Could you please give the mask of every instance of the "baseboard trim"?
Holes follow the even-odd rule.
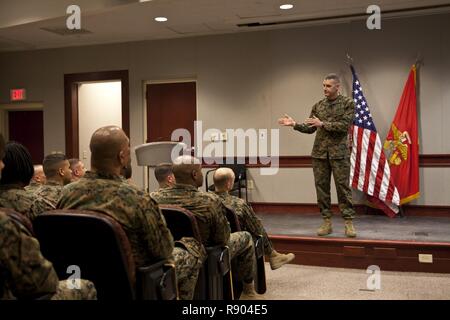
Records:
[[[256,213],[268,213],[275,214],[273,213],[294,214],[310,214],[315,213],[319,214],[319,209],[316,203],[283,203],[261,202],[251,202],[252,206]],[[424,205],[405,205],[402,207],[404,216],[420,216],[443,217],[450,217],[450,206]],[[354,206],[357,214],[362,214],[385,215],[381,210],[372,208],[362,204],[358,204]],[[337,214],[340,212],[337,204],[333,204],[332,207],[333,212]]]

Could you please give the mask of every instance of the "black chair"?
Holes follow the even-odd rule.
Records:
[[[218,167],[224,167],[232,169],[235,175],[235,179],[233,187],[230,193],[237,193],[238,197],[242,198],[242,188],[245,192],[245,200],[248,201],[247,173],[247,169],[245,164],[223,164]],[[207,191],[213,191],[215,190],[213,182],[210,186],[209,181],[209,174],[218,169],[216,168],[207,171],[205,177],[205,183]]]
[[[206,247],[207,257],[205,264],[200,270],[197,284],[194,296],[194,300],[221,300],[225,298],[233,299],[233,297],[225,296],[224,293],[230,293],[232,296],[231,269],[230,255],[228,247],[216,246],[211,247]],[[202,243],[202,239],[200,233],[196,218],[192,212],[181,207],[173,205],[159,205],[160,209],[166,221],[167,226],[171,232],[175,240],[179,240],[183,237],[192,237]]]
[[[98,300],[158,300],[162,299],[173,300],[177,299],[177,292],[175,270],[173,265],[167,265],[165,261],[160,261],[148,266],[136,268],[128,239],[119,223],[107,215],[91,211],[75,210],[53,210],[38,216],[33,222],[36,235],[40,242],[43,255],[52,262],[60,279],[68,279],[68,267],[74,265],[80,268],[81,278],[92,281],[96,287]]]
[[[255,285],[255,291],[260,294],[264,294],[266,291],[266,285],[265,264],[264,257],[265,259],[264,250],[264,239],[262,235],[258,235],[254,241],[256,261],[256,277],[254,281]],[[230,224],[231,232],[242,231],[239,220],[236,214],[232,208],[226,207],[226,215],[228,220]],[[239,297],[242,289],[241,284],[235,281],[234,282],[234,293],[235,297]]]

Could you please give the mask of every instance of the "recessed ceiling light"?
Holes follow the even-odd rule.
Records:
[[[155,21],[160,22],[166,22],[168,19],[165,17],[157,17],[156,16]]]
[[[293,5],[291,4],[282,4],[284,5],[280,5],[280,9],[284,10],[288,10],[293,8]]]

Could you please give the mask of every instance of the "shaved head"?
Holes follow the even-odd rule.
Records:
[[[214,173],[213,178],[215,189],[218,192],[223,192],[231,190],[231,186],[232,187],[234,183],[235,175],[232,169],[223,167],[222,168],[218,168]]]
[[[91,166],[94,171],[106,173],[112,173],[120,175],[122,168],[123,168],[131,164],[129,140],[124,131],[119,126],[106,126],[96,130],[92,136],[90,143],[91,157]]]
[[[176,180],[176,183],[187,184],[192,185],[198,187],[202,186],[203,182],[203,176],[201,170],[201,164],[200,160],[194,157],[186,155],[184,155],[175,159],[172,170]]]

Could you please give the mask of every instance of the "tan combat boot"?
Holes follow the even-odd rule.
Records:
[[[353,225],[352,220],[346,220],[345,223],[345,235],[352,238],[356,237],[356,232]]]
[[[254,283],[253,281],[250,283],[243,283],[243,290],[239,299],[240,300],[265,300],[265,298],[261,295],[257,294],[254,288]]]
[[[317,235],[320,236],[324,236],[332,233],[332,228],[331,219],[329,218],[324,218],[324,222],[323,223],[317,231]]]
[[[270,265],[272,270],[275,270],[288,263],[292,261],[295,257],[296,256],[292,253],[284,254],[279,253],[275,250],[273,250],[270,255],[269,258]]]

